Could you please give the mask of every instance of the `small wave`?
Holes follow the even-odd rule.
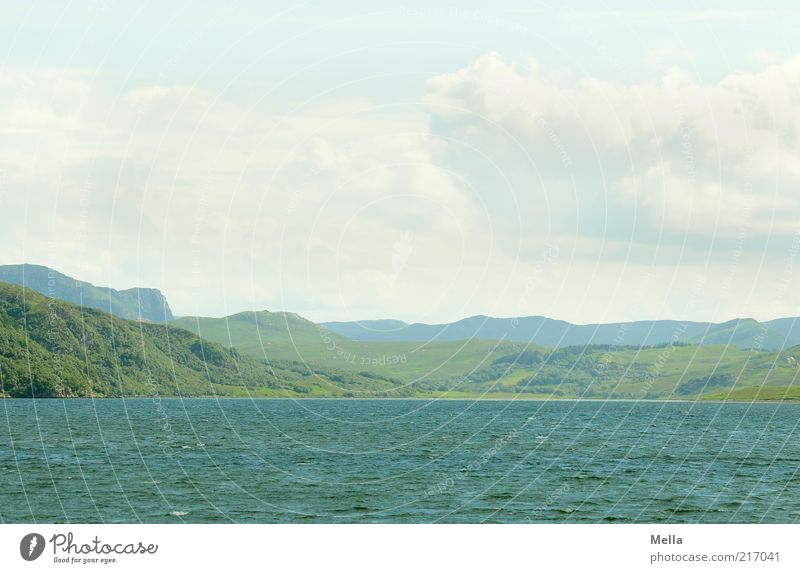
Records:
[[[612,515],[608,516],[604,516],[602,519],[603,522],[626,522],[630,519],[623,516],[617,516]]]
[[[497,500],[501,501],[505,500],[509,500],[513,498],[513,494],[509,493],[493,493],[495,494],[490,494],[486,496],[486,500]]]
[[[696,508],[675,508],[668,510],[668,513],[679,515],[697,513],[705,513],[708,509]]]
[[[179,517],[185,516],[189,514],[189,512],[183,511],[172,511],[168,513],[170,514],[168,515]]]

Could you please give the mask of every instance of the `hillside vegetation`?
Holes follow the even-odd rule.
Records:
[[[700,345],[678,342],[653,346],[587,345],[553,348],[510,341],[475,340],[443,341],[426,343],[405,341],[385,342],[352,340],[290,313],[239,313],[227,318],[186,318],[173,322],[205,337],[255,357],[270,356],[284,360],[300,360],[318,367],[372,373],[404,382],[403,390],[417,396],[466,397],[677,399],[688,399],[757,387],[791,389],[797,382],[800,347],[776,352],[743,349],[731,343]],[[789,391],[785,397],[791,400],[797,393]],[[737,328],[730,324],[723,330]]]
[[[736,400],[787,400],[800,398],[800,346],[777,352],[742,349],[731,344],[703,345],[676,343],[642,347],[595,345],[550,348],[511,341],[472,340],[429,342],[357,342],[290,313],[248,312],[225,318],[183,318],[163,324],[121,319],[103,312],[52,299],[15,285],[0,284],[0,397],[141,396],[404,397],[498,398],[701,399]]]
[[[800,348],[796,347],[780,353],[744,350],[730,345],[665,345],[642,348],[603,346],[572,347],[545,351],[522,349],[519,353],[496,359],[489,365],[471,373],[458,382],[453,381],[450,387],[466,393],[508,393],[541,397],[648,399],[690,399],[712,395],[717,399],[746,399],[756,387],[762,390],[756,394],[760,400],[777,395],[769,388],[781,388],[786,399],[797,399],[800,388],[798,362]],[[440,390],[447,389],[440,383],[433,385]]]
[[[410,383],[433,379],[442,380],[463,376],[490,363],[492,359],[515,350],[520,344],[487,340],[467,340],[424,343],[414,342],[362,342],[351,340],[292,313],[275,313],[262,311],[241,313],[224,318],[207,318],[187,317],[174,320],[171,324],[189,330],[202,337],[236,349],[253,357],[296,361],[354,372],[367,371],[378,373]]]
[[[15,285],[0,284],[0,395],[11,397],[142,396],[260,395],[265,396],[350,395],[361,394],[390,395],[399,384],[375,375],[366,376],[333,370],[322,371],[297,362],[257,360],[216,343],[205,341],[186,330],[169,326],[123,320],[94,309],[87,309],[52,299]]]

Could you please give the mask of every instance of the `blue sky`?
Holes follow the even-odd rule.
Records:
[[[580,322],[664,318],[723,320],[738,316],[770,318],[800,314],[795,267],[800,229],[799,38],[800,11],[788,3],[603,3],[453,3],[409,2],[383,7],[370,3],[127,3],[100,1],[77,7],[54,2],[0,7],[0,202],[0,263],[39,262],[100,285],[161,287],[178,314],[224,315],[247,309],[289,309],[316,320],[390,317],[436,323],[474,314],[550,316]]]
[[[212,2],[156,2],[128,3],[99,0],[80,7],[58,2],[6,4],[2,9],[2,48],[7,65],[75,67],[119,72],[146,83],[167,70],[172,81],[201,82],[215,87],[237,75],[257,81],[283,80],[298,69],[338,55],[344,59],[339,66],[326,68],[324,80],[349,74],[448,71],[487,51],[496,51],[515,61],[533,56],[553,69],[600,75],[608,80],[650,77],[661,63],[679,63],[709,79],[719,78],[732,70],[753,67],[753,55],[760,51],[795,53],[798,48],[796,6],[791,2],[680,2],[660,3],[626,2],[582,2],[562,3],[506,2],[487,8],[485,2],[438,3],[406,2],[384,7],[372,2],[236,2],[225,6]],[[361,61],[342,57],[349,52],[370,52]],[[407,83],[403,92],[412,95],[419,92]],[[380,49],[382,58],[375,57],[374,48]],[[181,64],[170,67],[173,58]]]

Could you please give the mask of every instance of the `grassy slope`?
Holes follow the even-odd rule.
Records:
[[[712,400],[735,401],[795,401],[800,400],[800,387],[764,386],[762,387],[753,387],[743,388],[736,390],[704,395],[702,399]]]
[[[325,328],[291,313],[272,313],[264,311],[242,313],[221,319],[188,317],[173,320],[171,324],[191,331],[205,338],[234,348],[253,357],[300,361],[324,367],[356,372],[368,371],[407,382],[429,379],[442,379],[464,375],[490,361],[494,357],[510,352],[520,344],[484,340],[439,342],[426,344],[414,342],[357,342],[331,332]]]
[[[741,390],[756,386],[785,389],[800,385],[798,368],[787,362],[786,358],[793,355],[800,357],[800,349],[791,349],[782,353],[753,352],[726,345],[710,346],[682,346],[641,349],[623,348],[612,351],[588,348],[581,359],[572,357],[556,368],[560,375],[559,383],[543,387],[531,386],[531,390],[545,390],[551,394],[559,390],[566,397],[664,398],[683,398],[712,393],[720,400],[720,391]],[[537,378],[550,368],[548,364],[511,369],[497,380],[495,389],[502,392],[513,387],[527,376]],[[725,382],[719,387],[708,381],[710,376]],[[582,362],[589,362],[588,367],[583,366]],[[797,393],[792,390],[787,396]]]
[[[217,344],[202,340],[188,331],[170,326],[124,320],[93,309],[82,309],[69,303],[49,299],[31,290],[8,284],[0,284],[0,395],[17,397],[102,396],[137,395],[229,395],[302,396],[382,394],[396,395],[397,383],[377,377],[331,370],[311,372],[304,364],[278,361],[268,364]]]
[[[229,345],[254,356],[269,356],[286,360],[303,360],[310,364],[353,371],[370,371],[413,385],[415,396],[479,397],[548,397],[687,398],[756,386],[792,387],[800,371],[785,359],[795,353],[800,359],[800,350],[793,349],[780,353],[750,351],[727,344],[700,346],[683,345],[645,348],[595,346],[554,350],[517,343],[478,340],[442,342],[426,344],[411,342],[355,342],[292,314],[259,312],[235,315],[226,319],[186,318],[174,322],[212,340]],[[492,363],[526,349],[538,351],[543,359],[537,364]],[[719,333],[723,338],[731,333]]]
[[[459,341],[424,344],[405,342],[353,342],[290,313],[245,313],[224,319],[181,319],[168,326],[122,320],[104,313],[53,300],[21,287],[0,284],[0,395],[13,396],[221,395],[226,396],[329,396],[490,398],[631,398],[796,399],[800,398],[800,346],[780,353],[748,351],[732,346],[669,346],[658,348],[575,347],[555,350],[509,342]],[[177,325],[190,327],[222,344],[205,341]]]

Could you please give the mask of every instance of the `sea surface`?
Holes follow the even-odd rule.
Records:
[[[800,522],[800,404],[532,401],[141,399],[0,400],[0,522],[181,522],[466,523],[659,522],[663,523]]]

